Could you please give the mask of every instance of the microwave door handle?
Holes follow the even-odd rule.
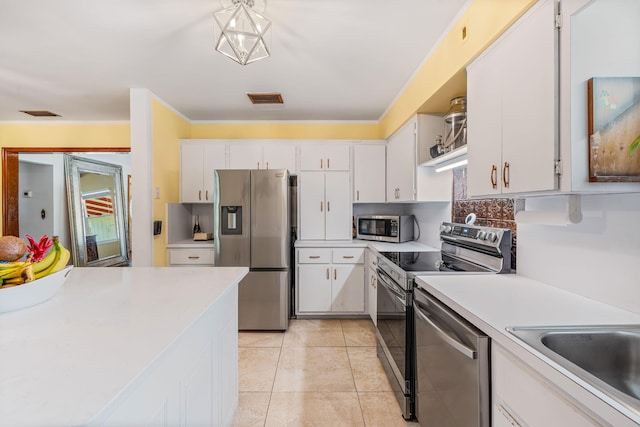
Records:
[[[421,318],[434,328],[436,331],[446,343],[461,353],[465,356],[470,359],[476,359],[477,355],[477,352],[461,343],[439,327],[434,321],[429,318],[427,314],[423,312],[417,304],[414,304],[415,311],[420,318]]]

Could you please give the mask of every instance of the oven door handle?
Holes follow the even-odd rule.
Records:
[[[421,310],[418,304],[414,304],[414,310],[416,314],[434,328],[436,331],[446,343],[461,353],[465,356],[470,359],[477,359],[477,352],[463,344],[446,332],[439,327],[434,321],[429,318],[428,314],[427,314]]]
[[[396,290],[390,282],[392,279],[388,277],[388,275],[381,270],[377,268],[377,274],[381,284],[387,289],[401,302],[406,306],[406,296]]]

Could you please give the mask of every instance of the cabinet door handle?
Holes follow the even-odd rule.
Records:
[[[266,168],[268,171],[269,167],[269,162],[267,162],[266,164]]]
[[[347,256],[343,255],[343,258],[346,259],[352,259],[355,257],[353,256]]]
[[[321,200],[320,205],[320,210],[322,213],[323,209],[323,203]]]
[[[356,200],[359,201],[359,190],[357,190],[357,195]]]
[[[314,255],[313,256],[309,256],[309,259],[319,259],[320,257],[321,256]]]
[[[330,210],[330,201],[327,201],[327,212],[331,211]]]
[[[327,169],[330,169],[330,159],[327,159]]]
[[[260,169],[260,164],[261,163],[257,162],[257,169]]]
[[[503,169],[503,183],[505,188],[508,188],[509,186],[509,168],[510,166],[508,162],[504,162]]]
[[[323,159],[320,159],[320,169],[323,169]]]
[[[188,259],[196,260],[200,258],[199,256],[188,256]]]
[[[337,280],[337,271],[334,267],[334,280]]]
[[[494,165],[492,165],[490,176],[490,181],[493,189],[496,189],[497,187],[497,167]]]
[[[205,193],[205,200],[209,200],[208,195],[208,190],[206,190]]]
[[[330,277],[329,274],[329,268],[327,268],[326,271],[326,278],[328,281]]]
[[[202,196],[201,198],[202,194],[202,192],[203,191],[199,190],[199,197],[198,195],[199,200],[202,200]]]

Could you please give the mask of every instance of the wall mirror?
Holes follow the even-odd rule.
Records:
[[[121,166],[67,154],[64,157],[69,214],[72,258],[74,266],[129,266],[129,251],[126,209],[126,202],[123,189],[123,175]]]

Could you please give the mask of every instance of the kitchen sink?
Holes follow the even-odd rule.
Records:
[[[609,325],[601,326],[524,327],[506,328],[509,332],[554,361],[578,377],[634,412],[640,415],[640,325]]]

